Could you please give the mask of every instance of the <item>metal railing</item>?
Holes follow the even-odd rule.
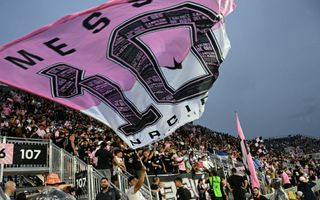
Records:
[[[19,173],[20,174],[28,172],[31,173],[40,173],[47,172],[49,167],[50,161],[50,157],[49,148],[46,148],[47,152],[46,153],[46,164],[38,165],[40,164],[7,164],[3,165],[3,172],[7,173],[11,173],[15,174]],[[34,145],[45,146],[49,147],[50,145],[50,141],[48,140],[43,140],[31,139],[26,140],[25,138],[21,138],[11,137],[0,136],[0,143],[1,141],[4,143],[11,144],[28,145],[26,144]]]
[[[85,171],[87,172],[87,182],[88,192],[77,197],[77,199],[86,199],[93,200],[100,191],[100,181],[104,176],[97,170],[91,165],[88,165],[77,157],[54,145],[52,145],[52,172],[58,173],[60,176],[62,181],[65,182],[70,183],[74,185],[76,184],[75,175],[77,173]],[[110,185],[116,189],[120,194],[122,200],[127,200],[127,195],[120,189],[110,182]]]
[[[124,172],[120,171],[116,171],[116,172],[118,179],[119,185],[119,189],[124,192],[125,192],[129,189],[129,185],[128,180],[130,176],[132,176],[129,172],[125,171]],[[150,191],[151,189],[146,185],[148,184],[143,184],[140,190],[140,191],[145,198],[145,199],[150,200],[152,200],[151,191]],[[145,180],[146,182],[147,180],[147,176]]]
[[[47,145],[46,164],[40,166],[31,164],[25,165],[21,165],[11,164],[1,165],[1,178],[0,182],[2,182],[2,178],[3,173],[6,175],[13,173],[36,174],[50,173],[54,173],[58,174],[62,182],[64,182],[75,185],[76,183],[76,173],[87,171],[87,178],[86,185],[88,190],[86,194],[81,195],[76,199],[94,200],[96,196],[100,191],[100,181],[103,176],[101,173],[90,165],[88,165],[77,157],[69,153],[63,149],[58,147],[49,140],[32,139],[5,137],[0,136],[0,143],[17,144],[22,144],[26,145],[30,144],[43,145]],[[128,200],[127,196],[123,190],[121,190],[110,182],[110,185],[116,189],[120,194],[122,200]]]
[[[46,140],[18,138],[13,138],[7,137],[5,138],[0,136],[0,141],[5,139],[6,143],[17,144],[26,144],[47,145],[47,151],[46,164],[41,166],[35,165],[4,165],[4,173],[16,172],[37,174],[48,173],[52,172],[57,173],[62,181],[68,183],[75,185],[76,183],[75,174],[80,172],[87,171],[87,183],[88,193],[80,196],[79,199],[94,199],[96,195],[100,190],[100,180],[103,176],[100,172],[95,169],[78,158],[72,155],[63,149],[60,148],[53,144],[51,140]],[[219,167],[223,169],[225,176],[229,176],[231,168],[235,166],[235,163],[230,160],[232,159],[222,159],[214,153],[214,154],[204,151],[202,152],[194,152],[195,156],[201,157],[206,156],[211,165],[217,168]],[[118,180],[119,184],[118,187],[114,186],[121,194],[122,199],[125,200],[127,199],[125,192],[129,189],[128,178],[132,175],[127,172],[117,172]],[[149,187],[145,183],[140,190],[143,195],[146,199],[151,200],[152,196]]]
[[[102,177],[104,177],[98,170],[94,168],[90,165],[88,165],[88,177],[90,177],[90,184],[91,188],[89,188],[89,192],[92,197],[93,200],[97,194],[100,190],[100,181]],[[114,184],[110,183],[112,187],[116,189],[119,193],[121,198],[121,200],[128,200],[128,198],[124,191],[125,190],[122,190],[116,186]]]
[[[50,174],[52,172],[58,174],[60,178],[63,182],[66,182],[71,184],[75,184],[74,175],[77,171],[77,164],[81,161],[77,161],[77,158],[75,158],[69,153],[53,144],[51,141],[49,146],[50,152],[50,165],[49,170]]]

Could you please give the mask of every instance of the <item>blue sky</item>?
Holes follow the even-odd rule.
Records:
[[[298,133],[310,136],[320,136],[320,130],[320,35],[320,0],[298,0],[246,0],[239,2],[236,10],[226,18],[228,33],[232,47],[227,58],[220,68],[220,75],[210,92],[205,112],[200,120],[195,122],[217,131],[229,133],[235,136],[235,118],[234,111],[238,111],[244,132],[249,139],[256,136],[271,137]],[[31,0],[25,1],[11,0],[9,1],[0,1],[0,45],[4,44],[35,29],[52,22],[65,15],[104,3],[100,0],[81,1],[71,0]]]

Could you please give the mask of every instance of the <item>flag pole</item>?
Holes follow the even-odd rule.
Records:
[[[147,183],[149,191],[150,198],[152,199],[152,193],[150,184],[147,172],[147,170],[145,171],[146,175]],[[141,159],[141,158],[137,152],[135,148],[135,152],[137,156],[138,157],[140,162],[142,166],[146,168]]]

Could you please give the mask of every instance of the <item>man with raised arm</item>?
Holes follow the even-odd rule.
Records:
[[[141,173],[139,179],[133,176],[129,177],[128,182],[130,187],[128,191],[127,190],[128,199],[131,200],[145,200],[145,198],[140,191],[141,188],[144,182],[146,174],[146,169],[143,165],[141,171]]]

